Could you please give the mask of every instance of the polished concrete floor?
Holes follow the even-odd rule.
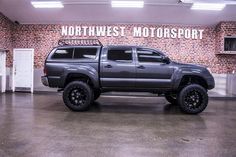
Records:
[[[193,157],[198,156],[223,157],[236,156],[236,100],[210,100],[209,105],[205,111],[198,115],[186,115],[181,113],[177,107],[169,104],[163,98],[147,97],[121,97],[103,96],[92,106],[90,111],[79,113],[69,111],[64,105],[61,98],[61,94],[37,94],[17,93],[13,94],[9,93],[0,95],[0,157],[76,157],[150,157],[167,156],[180,157],[189,156]]]

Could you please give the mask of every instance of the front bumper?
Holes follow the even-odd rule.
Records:
[[[44,86],[49,86],[48,80],[47,76],[41,76],[41,81]]]
[[[214,88],[215,86],[215,81],[212,75],[211,77],[207,78],[208,90],[209,88],[209,90]]]

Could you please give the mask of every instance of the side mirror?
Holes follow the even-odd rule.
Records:
[[[166,56],[163,56],[162,58],[163,62],[169,64],[170,63],[170,59]]]

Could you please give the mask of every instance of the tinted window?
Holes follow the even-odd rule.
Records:
[[[122,61],[128,62],[132,62],[132,49],[127,49],[129,50],[125,49],[127,50],[108,50],[108,57],[107,55],[108,60],[117,61],[123,62]]]
[[[138,61],[141,62],[162,62],[162,56],[158,53],[153,51],[138,49],[137,51],[138,57]]]
[[[73,53],[73,48],[62,48],[64,49],[60,48],[62,49],[57,49],[54,53],[52,57],[54,59],[72,59]]]
[[[97,52],[97,48],[75,48],[74,54],[74,58],[77,59],[95,59],[96,57]]]

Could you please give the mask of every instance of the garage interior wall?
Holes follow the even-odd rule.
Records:
[[[126,27],[126,36],[122,37],[97,37],[104,45],[110,44],[108,45],[141,45],[156,48],[166,53],[172,60],[180,62],[199,64],[207,66],[214,74],[216,81],[216,90],[222,94],[229,92],[233,93],[233,87],[236,87],[232,80],[232,74],[236,69],[236,55],[222,54],[224,50],[224,36],[236,36],[236,22],[221,22],[215,26],[192,26],[170,25],[164,25],[156,24],[158,25],[140,24],[106,24],[110,26],[122,26]],[[4,48],[10,50],[7,54],[7,78],[8,82],[7,89],[10,89],[12,60],[13,48],[32,48],[35,50],[34,59],[35,70],[34,75],[35,75],[34,82],[35,90],[53,90],[42,86],[40,80],[40,76],[43,75],[43,69],[44,61],[47,55],[53,47],[57,46],[57,43],[60,38],[66,38],[61,36],[61,26],[80,25],[86,26],[99,25],[104,26],[105,24],[52,24],[16,24],[11,21],[0,12],[0,48]],[[185,39],[157,38],[133,37],[131,29],[135,26],[148,27],[148,28],[155,27],[193,29],[204,29],[203,35],[203,39]],[[72,36],[67,38],[77,38]]]

